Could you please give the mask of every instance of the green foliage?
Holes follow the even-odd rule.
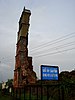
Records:
[[[6,85],[11,86],[12,86],[13,79],[8,79],[8,82],[7,80]]]

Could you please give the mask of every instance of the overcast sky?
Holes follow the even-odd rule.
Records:
[[[60,73],[62,71],[70,71],[74,69],[75,69],[75,0],[0,0],[0,81],[4,81],[8,79],[13,78],[14,68],[15,70],[15,57],[17,37],[18,27],[19,18],[20,18],[24,5],[27,9],[31,10],[30,24],[29,31],[29,55],[33,57],[33,67],[39,78],[40,78],[40,65],[44,64],[47,65],[54,65],[59,66]]]

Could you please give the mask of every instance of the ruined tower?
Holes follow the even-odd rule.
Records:
[[[22,13],[22,14],[19,21],[19,30],[17,34],[17,42],[16,47],[17,45],[16,50],[15,63],[14,78],[14,84],[13,82],[15,88],[16,87],[21,87],[25,85],[26,84],[35,83],[36,81],[36,74],[33,70],[32,61],[32,57],[29,57],[28,54],[28,31],[29,27],[30,23],[29,25],[29,20],[31,13],[31,11],[26,9],[25,10],[25,6]]]

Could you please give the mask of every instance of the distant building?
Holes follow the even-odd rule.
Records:
[[[17,45],[15,60],[15,66],[14,75],[14,79],[13,86],[16,87],[21,87],[25,85],[25,84],[29,84],[37,82],[36,81],[36,74],[33,70],[32,61],[32,57],[29,57],[28,54],[28,31],[29,27],[30,23],[29,25],[29,20],[31,13],[31,11],[26,9],[25,10],[25,6],[22,13],[22,14],[19,21],[19,30],[17,34],[17,42],[16,47]]]
[[[6,82],[3,82],[2,85],[2,89],[5,89],[6,87]]]

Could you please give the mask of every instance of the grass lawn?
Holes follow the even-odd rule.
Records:
[[[12,100],[12,97],[9,95],[5,95],[1,93],[1,90],[0,92],[0,100]]]
[[[7,94],[2,94],[0,90],[0,100],[13,100],[13,97],[11,95]],[[33,100],[37,100],[37,95],[31,95],[31,99]],[[30,98],[29,94],[25,94],[25,99],[28,100],[30,100]],[[24,100],[24,95],[22,93],[21,96],[21,100]],[[43,100],[47,100],[46,96],[43,96]],[[39,100],[41,100],[41,97],[39,95]],[[17,97],[19,98],[19,94]]]
[[[4,96],[0,96],[0,100],[11,100],[13,99],[9,96],[5,95]]]

